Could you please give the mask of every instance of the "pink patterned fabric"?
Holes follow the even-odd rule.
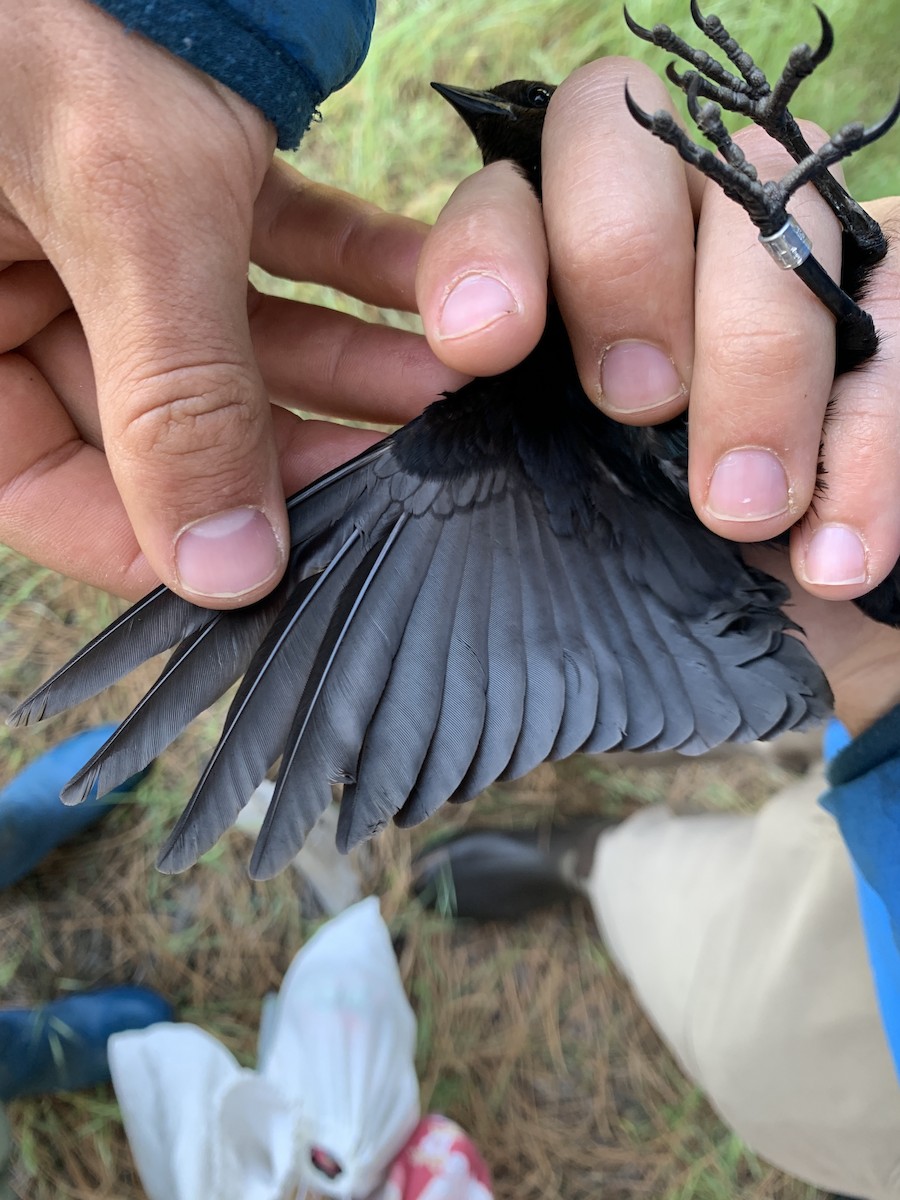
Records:
[[[392,1165],[380,1200],[493,1200],[489,1170],[471,1139],[457,1124],[438,1114],[429,1114],[422,1119]]]

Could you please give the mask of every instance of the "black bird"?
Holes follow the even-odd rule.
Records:
[[[344,784],[337,842],[346,850],[393,820],[413,826],[448,800],[468,800],[497,779],[513,779],[547,759],[620,748],[700,753],[722,742],[765,738],[824,717],[830,704],[828,685],[780,607],[788,599],[784,585],[743,563],[739,548],[708,531],[691,512],[686,483],[687,426],[684,418],[652,429],[629,428],[605,418],[583,395],[560,315],[551,301],[545,334],[524,363],[500,376],[473,382],[430,406],[419,418],[288,500],[293,547],[286,575],[269,597],[241,611],[209,611],[160,588],[133,607],[20,706],[11,719],[17,725],[48,717],[97,692],[153,655],[177,646],[155,685],[62,795],[78,803],[96,781],[102,795],[156,756],[188,722],[243,675],[217,747],[159,859],[165,872],[189,867],[230,825],[268,769],[282,757],[275,793],[250,865],[253,877],[268,878],[288,862],[331,799],[331,782]],[[540,134],[552,85],[517,80],[480,93],[435,84],[466,120],[488,162],[510,157],[540,191]]]

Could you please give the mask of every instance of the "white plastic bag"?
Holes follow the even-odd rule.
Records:
[[[296,956],[267,1018],[257,1071],[244,1070],[219,1042],[195,1026],[167,1023],[115,1035],[109,1041],[110,1067],[132,1152],[149,1200],[284,1200],[307,1189],[342,1200],[363,1200],[382,1184],[391,1163],[416,1126],[420,1112],[414,1064],[416,1021],[403,989],[389,935],[375,898],[368,898],[324,925]]]
[[[388,1166],[415,1128],[419,1117],[419,1091],[415,1068],[416,1021],[401,981],[391,941],[376,899],[369,897],[326,924],[297,956],[285,976],[272,1017],[272,1034],[262,1051],[259,1070],[270,1081],[303,1078],[303,1101],[297,1112],[297,1158],[303,1180],[328,1197],[364,1198],[383,1181]],[[341,1174],[332,1180],[315,1166],[322,1151],[341,1166]]]

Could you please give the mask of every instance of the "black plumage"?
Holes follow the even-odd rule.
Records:
[[[604,417],[584,396],[558,310],[551,302],[545,334],[524,363],[500,376],[473,382],[429,407],[418,419],[288,500],[292,550],[286,576],[269,597],[245,609],[220,613],[196,607],[161,587],[125,614],[20,706],[11,720],[18,725],[48,717],[100,690],[154,654],[177,647],[157,683],[106,745],[65,788],[64,800],[78,803],[96,781],[102,795],[157,755],[192,718],[241,678],[219,742],[159,861],[167,872],[186,868],[226,830],[270,767],[282,758],[274,797],[252,858],[251,875],[265,879],[287,864],[331,798],[331,782],[344,785],[337,840],[343,850],[372,835],[390,819],[412,826],[448,800],[467,800],[497,779],[512,779],[544,761],[582,751],[677,749],[695,755],[722,742],[765,738],[824,717],[831,702],[827,683],[781,608],[788,596],[783,584],[744,564],[738,547],[708,531],[691,512],[686,483],[687,425],[683,418],[652,429],[628,428]],[[518,80],[482,93],[440,88],[464,115],[488,160],[512,156],[539,189],[540,133],[551,86]]]

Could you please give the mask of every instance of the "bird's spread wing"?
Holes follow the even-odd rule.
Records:
[[[251,874],[265,879],[288,863],[331,798],[331,782],[344,784],[338,838],[343,850],[372,835],[392,818],[405,825],[417,824],[446,801],[468,799],[495,780],[515,778],[546,759],[619,748],[699,752],[725,741],[765,737],[825,715],[828,685],[779,607],[788,596],[781,584],[743,564],[737,549],[698,524],[633,492],[603,466],[591,434],[570,421],[531,431],[528,417],[486,391],[497,384],[477,381],[289,501],[293,545],[288,573],[273,595],[248,609],[217,613],[195,607],[162,588],[142,601],[75,657],[15,713],[18,724],[48,716],[103,688],[153,654],[176,647],[160,678],[110,740],[67,787],[64,799],[78,801],[96,781],[102,794],[148,763],[194,717],[242,676],[218,745],[160,857],[162,869],[176,871],[191,865],[229,826],[270,767],[282,757],[275,793],[251,863]]]

